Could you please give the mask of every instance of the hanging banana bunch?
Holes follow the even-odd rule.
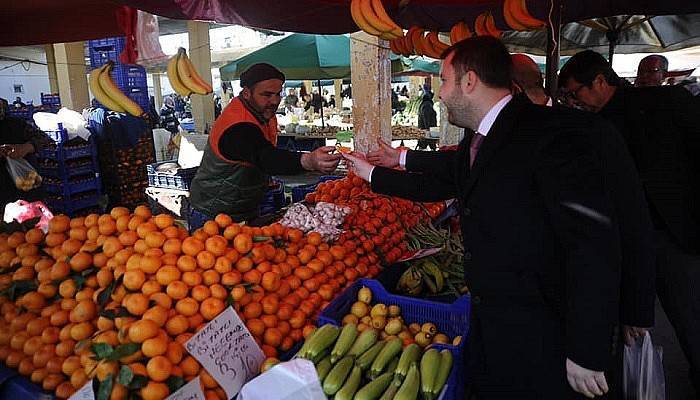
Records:
[[[212,86],[201,78],[194,67],[184,48],[179,48],[177,54],[170,59],[167,66],[167,75],[171,85],[177,94],[184,97],[194,94],[204,95],[212,93]]]
[[[113,81],[110,74],[115,64],[111,61],[91,71],[89,75],[89,87],[94,97],[103,105],[110,110],[118,112],[126,112],[134,116],[140,117],[144,115],[143,109],[135,102],[124,94],[120,88]]]

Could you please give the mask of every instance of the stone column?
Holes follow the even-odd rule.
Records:
[[[69,43],[62,43],[54,45],[55,63],[58,86],[62,106],[66,107],[75,111],[80,112],[90,105],[90,100],[85,62],[85,57],[84,42],[73,42]]]
[[[354,149],[363,153],[378,148],[377,139],[381,138],[387,142],[391,142],[391,68],[388,42],[363,32],[351,33],[351,74],[353,105],[354,141]]]
[[[211,57],[209,31],[209,25],[207,22],[189,21],[187,22],[189,37],[189,56],[197,72],[203,80],[211,84],[212,82],[211,67]],[[212,95],[199,95],[193,94],[190,98],[192,108],[192,112],[195,123],[195,130],[200,133],[210,130],[214,120],[214,103]]]
[[[155,104],[156,110],[160,110],[163,104],[163,99],[161,83],[161,73],[153,73],[152,76],[154,95]]]
[[[58,76],[57,78],[56,64],[55,53],[53,45],[49,44],[44,46],[46,57],[49,81],[50,91],[51,94],[55,94],[59,93]]]
[[[336,102],[336,109],[341,110],[342,110],[342,99],[340,94],[342,91],[342,81],[341,79],[338,79],[334,80],[334,87]]]
[[[304,86],[307,94],[312,95],[313,91],[313,82],[309,80],[304,80],[303,83]],[[303,102],[303,99],[299,99],[302,100]]]

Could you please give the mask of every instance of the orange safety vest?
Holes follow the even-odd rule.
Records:
[[[277,140],[277,121],[275,115],[270,119],[267,124],[263,124],[248,110],[239,97],[233,99],[216,120],[209,135],[209,145],[216,156],[220,159],[230,163],[239,163],[239,161],[234,161],[226,159],[221,153],[218,147],[221,137],[226,130],[232,126],[239,123],[246,122],[254,124],[260,128],[266,140],[276,146]]]

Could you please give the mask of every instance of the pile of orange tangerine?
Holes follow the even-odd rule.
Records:
[[[304,234],[276,223],[265,227],[252,227],[233,223],[230,217],[221,214],[191,235],[168,215],[152,215],[147,207],[139,206],[133,212],[123,207],[113,208],[109,214],[72,218],[60,214],[51,220],[47,235],[38,229],[0,235],[0,323],[0,360],[60,398],[66,398],[92,378],[113,380],[111,399],[125,399],[134,391],[145,400],[165,398],[171,393],[167,382],[171,377],[181,377],[185,382],[200,376],[207,399],[226,399],[224,391],[182,346],[189,338],[231,304],[269,358],[289,349],[313,330],[313,321],[322,308],[346,286],[359,277],[372,276],[379,272],[378,260],[355,243],[346,242],[341,246],[323,242],[319,233]],[[107,344],[114,348],[134,343],[137,351],[113,361],[95,359],[94,344]],[[115,379],[124,365],[134,374],[147,378],[141,388],[123,386]]]

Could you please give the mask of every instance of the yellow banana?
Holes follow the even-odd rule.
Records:
[[[191,77],[196,84],[206,90],[206,94],[212,93],[213,89],[211,85],[207,82],[201,78],[201,77],[192,63],[191,59],[184,53],[184,58],[190,71]]]
[[[530,29],[524,25],[517,20],[515,18],[512,13],[511,9],[512,5],[516,0],[505,0],[503,6],[503,14],[505,21],[513,30],[520,31],[526,31]]]
[[[350,8],[351,8],[351,15],[354,21],[359,28],[367,33],[371,35],[378,36],[382,34],[382,32],[376,29],[369,24],[363,15],[360,8],[360,4],[362,0],[352,0]]]
[[[487,11],[484,20],[484,26],[490,35],[492,36],[500,39],[502,35],[502,31],[497,28],[495,24],[495,21],[493,15],[490,11]]]
[[[478,15],[474,23],[474,31],[476,32],[477,36],[486,36],[490,35],[485,26],[485,22],[486,12],[485,12]]]
[[[113,66],[113,62],[109,62],[101,74],[99,74],[99,83],[102,89],[105,93],[108,96],[130,114],[138,117],[142,116],[144,113],[143,109],[135,102],[124,94],[114,82],[110,75],[111,70]]]
[[[201,86],[194,80],[192,76],[193,74],[189,67],[189,65],[186,60],[186,54],[184,49],[182,47],[177,51],[180,53],[178,59],[177,64],[177,68],[178,76],[183,84],[189,89],[193,92],[197,94],[203,95],[207,93],[207,88]]]
[[[395,35],[399,37],[403,36],[403,32],[401,28],[395,23],[387,13],[383,5],[381,0],[371,0],[371,5],[374,12],[377,17],[384,23],[392,27],[390,32]]]
[[[375,13],[372,7],[371,0],[360,0],[360,7],[361,13],[366,20],[374,29],[379,31],[386,35],[379,35],[386,39],[392,39],[396,38],[394,33],[392,33],[393,27],[389,24],[381,20]]]
[[[172,57],[169,61],[167,65],[167,75],[171,86],[175,92],[181,96],[185,97],[190,95],[193,92],[183,84],[178,76],[177,65],[180,54],[178,50],[178,53]]]
[[[510,11],[511,9],[511,14],[519,23],[523,25],[529,29],[534,30],[539,29],[545,26],[544,21],[538,19],[532,16],[527,9],[527,5],[525,0],[515,0],[511,2]]]
[[[89,86],[92,93],[96,100],[109,109],[113,111],[120,112],[124,112],[126,110],[108,96],[101,87],[99,81],[99,75],[104,72],[105,68],[107,64],[106,64],[98,68],[92,70],[89,75]]]

